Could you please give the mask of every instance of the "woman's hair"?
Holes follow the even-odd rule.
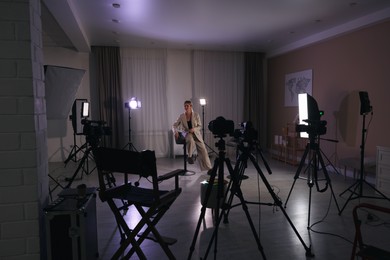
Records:
[[[192,102],[190,100],[186,100],[184,103],[185,104],[183,105],[188,104],[192,106]]]

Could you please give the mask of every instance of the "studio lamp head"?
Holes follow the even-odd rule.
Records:
[[[306,138],[310,136],[322,135],[326,133],[326,126],[327,122],[320,119],[324,112],[318,109],[318,105],[316,101],[313,97],[306,93],[298,94],[299,116],[299,124],[296,128],[296,131],[299,132],[301,137]]]
[[[83,118],[89,117],[89,102],[85,101],[86,102],[82,102],[81,115],[82,119]]]
[[[139,101],[136,97],[132,97],[129,101],[125,103],[125,107],[131,109],[137,109],[141,108],[141,101]]]
[[[361,105],[360,108],[360,115],[362,115],[366,114],[370,112],[372,112],[372,106],[370,105],[370,101],[368,96],[368,92],[364,91],[360,91],[359,93]]]
[[[200,105],[203,106],[207,105],[206,104],[206,99],[202,98],[200,98],[199,102],[200,100]]]

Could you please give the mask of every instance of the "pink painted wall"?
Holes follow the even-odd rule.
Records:
[[[268,106],[267,147],[269,148],[274,141],[274,135],[282,135],[282,128],[288,123],[292,122],[298,112],[298,107],[284,107],[284,80],[286,74],[312,69],[313,73],[312,94],[317,101],[320,110],[325,112],[322,120],[327,120],[327,134],[322,138],[337,139],[338,143],[322,141],[321,148],[324,152],[336,164],[338,159],[349,157],[360,157],[360,148],[362,136],[363,117],[360,113],[360,106],[359,91],[367,91],[373,111],[373,115],[366,115],[366,129],[368,126],[368,133],[365,148],[365,157],[376,157],[376,146],[390,146],[390,20],[382,23],[371,26],[293,51],[286,54],[268,59]]]

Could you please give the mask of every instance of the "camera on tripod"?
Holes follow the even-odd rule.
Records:
[[[250,121],[246,121],[248,122],[243,122],[240,124],[241,128],[239,129],[235,129],[233,137],[241,144],[244,143],[251,143],[255,142],[258,138],[258,134],[257,130],[253,127],[253,123]]]
[[[317,136],[326,134],[326,129],[327,131],[326,124],[327,126],[327,121],[323,120],[317,121],[305,120],[303,121],[308,123],[306,126],[305,124],[299,125],[296,126],[296,132],[300,132],[298,133],[304,132],[306,133],[310,136]]]
[[[92,146],[97,147],[99,144],[100,140],[103,135],[111,135],[112,131],[111,127],[105,126],[103,126],[107,123],[103,121],[96,121],[85,119],[84,119],[80,122],[84,125],[83,128],[83,133],[86,137],[87,142]]]
[[[222,116],[218,117],[214,120],[210,121],[208,125],[209,130],[216,136],[220,137],[224,137],[227,135],[233,136],[234,134],[234,122],[231,120],[227,120],[223,117]]]

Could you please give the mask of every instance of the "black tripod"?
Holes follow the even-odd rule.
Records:
[[[78,162],[77,155],[80,152],[86,153],[83,150],[87,148],[87,143],[85,143],[80,147],[77,146],[76,141],[76,133],[74,133],[74,145],[67,158],[64,162],[66,168],[66,166],[71,160],[74,162]],[[49,188],[49,192],[51,198],[52,197],[52,193],[59,187],[63,189],[65,188],[59,181],[49,174],[49,177],[55,184],[53,188]],[[87,166],[87,170],[88,172],[88,168]],[[65,179],[68,180],[68,178]],[[83,169],[84,171],[84,166]]]
[[[341,196],[348,191],[352,192],[351,193],[340,212],[339,211],[339,215],[341,215],[346,206],[351,200],[359,198],[363,198],[384,199],[390,201],[390,199],[386,197],[383,193],[376,189],[375,187],[365,180],[364,175],[364,161],[365,147],[365,143],[367,131],[365,127],[365,118],[366,114],[364,112],[363,115],[362,136],[361,143],[361,147],[360,145],[361,150],[360,157],[361,155],[360,162],[360,175],[358,180],[352,185],[345,190],[339,195]],[[363,193],[363,185],[365,184],[371,188],[376,192],[381,195],[381,197],[373,196],[364,196]]]
[[[130,151],[137,151],[137,149],[135,147],[132,142],[131,129],[131,110],[130,106],[126,107],[128,108],[128,131],[129,139],[128,143],[123,147],[124,150],[127,146]]]
[[[215,256],[217,251],[218,231],[219,225],[224,215],[227,216],[224,212],[232,207],[227,203],[222,203],[223,212],[219,213],[219,207],[221,200],[224,202],[230,191],[229,199],[230,203],[234,195],[238,197],[248,220],[253,235],[263,259],[266,259],[266,257],[258,235],[248,210],[247,201],[245,201],[240,185],[240,176],[239,172],[243,173],[242,167],[246,167],[248,158],[251,160],[261,178],[274,200],[273,204],[270,203],[265,205],[278,205],[282,211],[303,245],[306,251],[306,256],[312,256],[310,248],[306,246],[306,245],[283,208],[280,200],[273,191],[257,163],[255,158],[250,152],[252,148],[247,148],[241,147],[242,154],[239,157],[234,169],[233,169],[229,159],[225,157],[225,142],[220,135],[220,140],[216,145],[219,149],[219,156],[215,160],[214,166],[210,178],[202,206],[201,212],[198,223],[191,246],[188,259],[191,259],[202,221],[204,217],[207,203],[210,196],[212,187],[214,182],[217,171],[218,169],[218,181],[217,206],[215,212],[216,220],[216,224],[210,241],[207,250],[203,259],[206,259],[214,240],[215,240],[214,249]],[[224,195],[223,187],[224,169],[224,164],[225,162],[230,174],[231,181]]]
[[[93,172],[94,168],[90,171],[89,172],[88,160],[91,155],[90,154],[93,149],[92,146],[89,146],[84,153],[83,157],[81,158],[78,166],[71,178],[66,178],[66,181],[68,181],[68,184],[64,187],[66,188],[70,188],[70,187],[78,174],[80,170],[81,170],[87,174],[88,175]],[[87,170],[85,169],[85,165],[87,165]],[[83,176],[79,177],[82,178],[82,177]]]
[[[84,144],[80,147],[77,146],[76,139],[76,134],[74,131],[74,143],[72,148],[69,154],[67,159],[64,162],[66,165],[70,160],[74,160],[72,161],[76,162],[78,161],[77,156],[78,153],[84,149],[85,149],[86,145],[87,144]]]
[[[78,174],[81,169],[83,174],[84,171],[87,175],[88,175],[92,173],[96,167],[95,167],[91,170],[89,170],[89,164],[88,162],[89,158],[94,159],[93,156],[93,152],[92,154],[90,153],[99,146],[101,137],[98,135],[87,135],[86,138],[86,144],[85,142],[86,149],[83,156],[80,160],[79,164],[71,178],[66,178],[66,181],[68,181],[68,184],[64,187],[69,189]],[[82,179],[82,174],[81,177]]]
[[[66,160],[64,162],[66,166],[71,160],[75,162],[79,161],[78,160],[76,156],[78,152],[79,153],[81,151],[85,153],[85,151],[82,151],[87,148],[88,144],[86,143],[85,143],[80,147],[79,147],[75,145],[73,147],[71,152]]]
[[[234,172],[240,186],[241,186],[242,180],[249,178],[244,175],[246,169],[248,164],[248,154],[251,154],[251,150],[252,146],[243,146],[243,143],[239,142],[237,148],[237,155],[235,167],[233,171]],[[224,215],[224,223],[228,223],[228,217],[230,210],[235,207],[241,205],[241,203],[239,203],[232,205],[235,193],[232,191],[227,201],[227,209]],[[268,173],[273,174],[262,152],[261,148],[257,144],[253,144],[253,148],[255,153],[260,156],[265,167]],[[274,207],[275,203],[270,203],[252,202],[246,201],[247,204],[265,205]],[[230,181],[228,187],[228,191],[232,184],[232,180],[230,177]],[[258,161],[256,157],[256,162]]]
[[[81,147],[80,147],[64,161],[66,167],[70,160],[74,160],[72,161],[77,162],[79,161],[79,164],[77,168],[75,173],[72,178],[65,178],[65,180],[69,182],[67,186],[64,187],[69,188],[76,176],[79,171],[82,170],[82,174],[83,174],[84,173],[88,175],[95,169],[90,170],[89,167],[89,162],[91,147],[90,148],[87,140]],[[81,151],[83,152],[83,156],[78,160],[76,160],[76,154]],[[88,135],[86,138],[88,139]],[[80,178],[82,178],[82,175],[81,176]]]
[[[285,204],[285,208],[286,206],[294,186],[298,178],[307,180],[307,184],[309,188],[309,198],[308,219],[308,223],[307,228],[310,229],[311,200],[312,194],[312,189],[315,183],[318,192],[325,192],[329,187],[331,191],[331,194],[334,200],[338,210],[340,212],[339,206],[333,191],[330,178],[323,159],[322,156],[322,151],[320,150],[319,139],[320,141],[319,135],[309,134],[309,143],[307,143],[304,153],[296,173],[294,177],[294,181],[290,190],[287,198]],[[308,154],[309,156],[308,165],[305,171],[308,170],[308,174],[306,178],[299,176],[305,164]],[[319,165],[320,165],[324,175],[324,179],[318,179],[318,175]],[[325,180],[325,187],[321,190],[318,184],[319,180]]]

